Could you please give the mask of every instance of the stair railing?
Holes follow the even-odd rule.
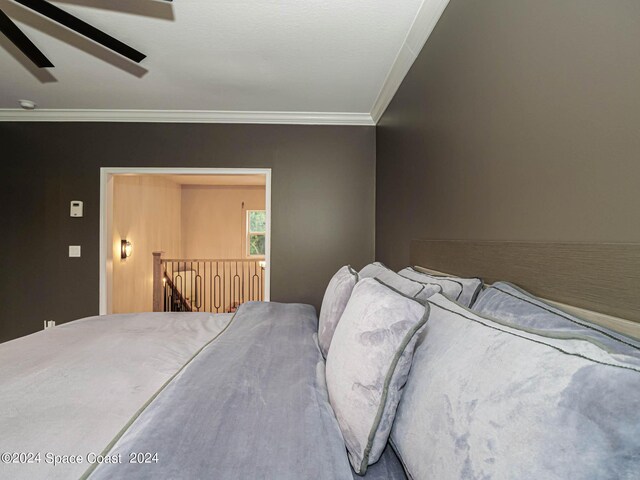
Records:
[[[186,311],[219,313],[233,312],[243,303],[250,301],[262,301],[264,297],[264,261],[260,259],[162,259],[162,252],[153,252],[154,268],[153,307],[155,311]]]

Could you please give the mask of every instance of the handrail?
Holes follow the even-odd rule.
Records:
[[[168,259],[162,258],[160,261],[164,263],[169,262],[252,262],[250,263],[262,261],[266,259],[263,257],[253,257],[255,258],[241,259]]]

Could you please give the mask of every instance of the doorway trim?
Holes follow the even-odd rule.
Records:
[[[264,297],[265,301],[270,301],[271,247],[271,168],[178,168],[164,167],[160,168],[150,167],[101,167],[100,172],[100,224],[99,267],[99,315],[105,315],[110,313],[112,263],[109,263],[109,247],[112,243],[110,236],[111,230],[113,199],[113,175],[194,175],[198,176],[213,175],[265,175],[265,205],[267,221],[266,229],[265,260],[265,288]]]

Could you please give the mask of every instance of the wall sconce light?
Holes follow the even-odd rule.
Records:
[[[121,259],[125,259],[131,256],[132,252],[132,246],[131,242],[130,242],[125,239],[121,240]]]

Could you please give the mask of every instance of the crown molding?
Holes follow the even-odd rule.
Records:
[[[449,3],[449,0],[424,0],[371,109],[371,113],[313,112],[228,111],[180,110],[135,110],[39,109],[32,111],[17,109],[0,109],[0,122],[127,122],[150,123],[201,123],[327,125],[375,126],[384,113]]]
[[[71,109],[40,109],[29,111],[18,109],[0,109],[0,122],[128,122],[151,123],[215,123],[238,124],[285,124],[308,125],[342,125],[373,126],[376,125],[369,113],[301,112],[212,111],[180,110],[101,110]]]
[[[448,4],[450,0],[424,0],[387,76],[378,96],[371,109],[372,120],[377,124],[395,95],[414,62],[430,36]]]

